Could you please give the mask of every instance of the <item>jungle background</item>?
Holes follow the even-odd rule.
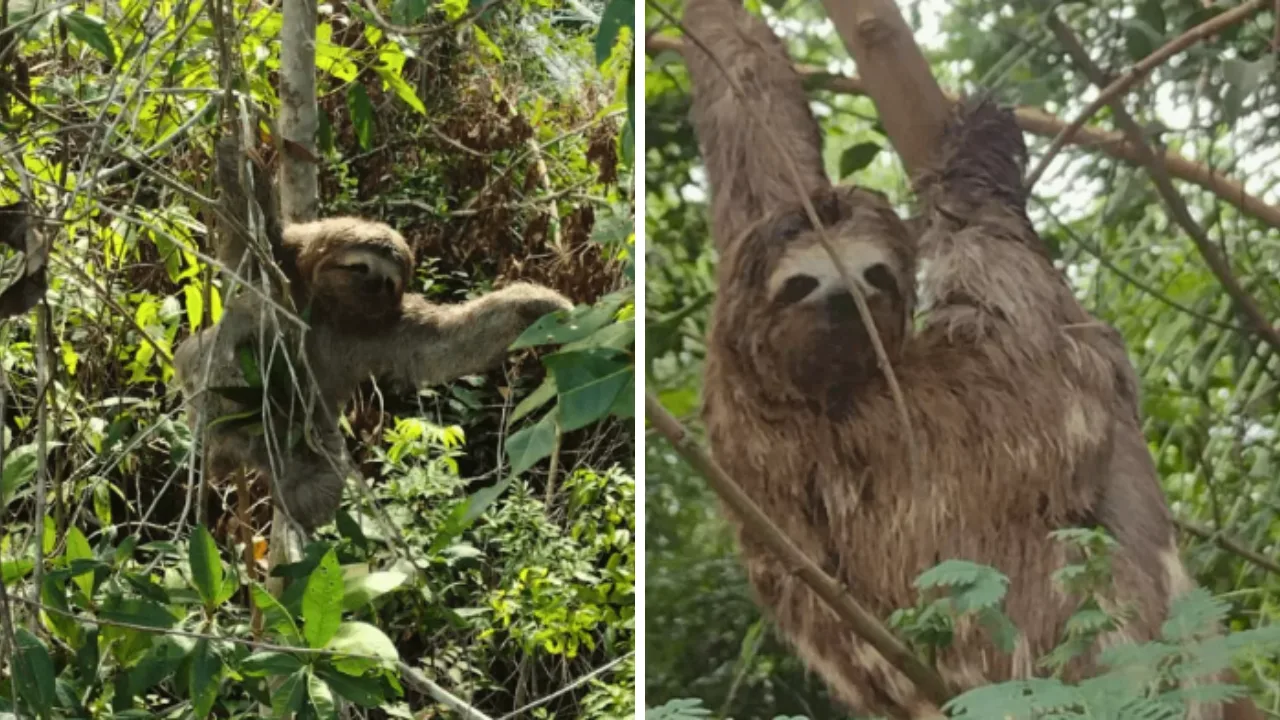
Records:
[[[999,3],[975,0],[945,3],[928,0],[898,4],[939,85],[954,96],[991,88],[1003,103],[1017,106],[1035,168],[1055,136],[1098,95],[1098,86],[1073,58],[1048,18],[1059,16],[1095,64],[1113,79],[1190,29],[1233,9],[1243,16],[1158,63],[1120,99],[1137,121],[1138,140],[1109,106],[1098,110],[1047,167],[1031,202],[1032,219],[1087,308],[1122,331],[1142,380],[1144,428],[1181,533],[1182,555],[1200,584],[1230,605],[1224,617],[1232,631],[1272,629],[1280,596],[1280,470],[1280,280],[1280,35],[1274,3],[1223,4],[1190,0]],[[646,701],[652,717],[843,717],[815,676],[805,672],[754,605],[719,505],[706,482],[652,429],[646,439]],[[689,81],[680,58],[681,32],[659,8],[679,19],[681,2],[650,0],[646,17],[646,389],[697,435],[702,367],[716,261],[707,226],[707,190],[689,117]],[[913,199],[887,127],[822,4],[806,0],[746,1],[747,8],[766,17],[800,67],[821,127],[829,176],[884,190],[907,215]],[[1258,703],[1272,717],[1280,710],[1280,668],[1273,657],[1253,656],[1236,664]],[[1187,212],[1172,211],[1142,163],[1137,141],[1168,154],[1164,166]],[[1224,273],[1213,270],[1191,234],[1198,229],[1209,248],[1226,258]],[[1091,716],[1066,702],[1052,717],[1138,717],[1142,713]],[[823,4],[873,14],[887,3],[858,1]],[[1232,283],[1255,303],[1245,309],[1226,285]]]
[[[452,303],[519,279],[550,285],[578,304],[570,319],[518,344],[504,369],[398,397],[369,386],[345,416],[348,444],[372,493],[368,499],[349,486],[336,523],[320,530],[300,563],[274,569],[291,583],[278,599],[267,592],[269,489],[262,483],[216,486],[202,506],[191,471],[193,435],[172,380],[171,354],[180,341],[219,318],[223,298],[211,247],[214,143],[227,116],[244,121],[258,142],[248,150],[271,167],[280,163],[269,120],[280,112],[281,2],[0,0],[0,206],[1,234],[0,405],[0,711],[24,717],[632,717],[634,705],[633,250],[634,4],[616,1],[353,0],[319,5],[316,47],[320,217],[347,214],[382,220],[404,233],[419,258],[411,291]],[[374,520],[369,498],[393,520],[394,533]],[[24,216],[33,233],[14,231]]]

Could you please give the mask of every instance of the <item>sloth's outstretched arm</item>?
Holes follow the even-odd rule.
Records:
[[[364,357],[350,357],[348,365],[380,377],[421,386],[433,385],[493,368],[506,356],[508,347],[526,329],[546,313],[572,307],[572,303],[555,291],[536,285],[522,283],[511,285],[469,302],[453,305],[434,305],[418,295],[405,295],[402,318],[394,329],[371,338],[361,338],[347,351]]]
[[[731,0],[688,0],[683,17],[685,27],[718,58],[719,65],[693,40],[686,41],[686,64],[692,80],[692,120],[700,144],[712,192],[713,234],[718,248],[737,241],[745,229],[769,212],[799,203],[795,182],[778,145],[799,171],[803,191],[808,194],[831,185],[823,169],[819,128],[808,106],[808,98],[781,41],[762,20]],[[735,92],[724,72],[731,73],[746,96],[745,104]]]

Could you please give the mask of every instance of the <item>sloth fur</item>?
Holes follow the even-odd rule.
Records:
[[[282,244],[286,275],[292,277],[295,300],[311,324],[307,332],[280,316],[257,294],[246,290],[228,304],[219,323],[189,338],[175,352],[176,376],[195,413],[211,427],[209,471],[217,478],[242,467],[270,474],[277,501],[307,531],[332,520],[339,505],[346,476],[352,469],[338,422],[340,412],[363,380],[371,379],[423,386],[438,384],[500,365],[509,345],[539,317],[572,306],[554,290],[530,284],[514,284],[460,305],[437,305],[416,294],[403,294],[413,268],[413,255],[401,235],[386,225],[356,218],[336,218],[285,227]],[[267,391],[249,391],[238,348],[248,346]],[[266,432],[233,418],[258,411]]]
[[[1104,526],[1116,539],[1109,609],[1127,608],[1127,621],[1098,644],[1156,639],[1172,598],[1194,587],[1179,558],[1171,518],[1140,428],[1137,380],[1118,333],[1089,315],[1050,262],[1026,214],[1022,178],[1026,149],[1013,117],[989,103],[974,103],[956,113],[946,134],[937,169],[922,180],[926,230],[917,241],[879,193],[830,186],[823,169],[815,121],[782,45],[763,22],[728,0],[689,0],[683,21],[745,85],[745,107],[701,48],[686,45],[694,95],[692,114],[712,188],[713,234],[721,259],[705,377],[704,415],[714,458],[793,541],[880,618],[918,601],[913,579],[942,560],[957,558],[994,566],[1011,579],[1004,609],[1021,632],[1012,655],[997,650],[982,627],[963,621],[936,663],[944,679],[959,689],[1038,674],[1037,660],[1054,648],[1077,604],[1051,577],[1073,558],[1049,533],[1062,528]],[[740,526],[741,551],[756,595],[808,666],[821,675],[840,700],[860,712],[900,718],[940,717],[939,710],[867,643],[852,634],[816,594]],[[903,393],[919,453],[919,476],[911,477],[903,426],[861,318],[801,206],[785,162],[764,133],[774,133],[796,166],[826,232],[864,294]],[[1068,665],[1066,681],[1095,673],[1095,651]],[[921,268],[922,327],[913,331],[917,262]],[[1192,718],[1222,718],[1222,707],[1194,707]]]

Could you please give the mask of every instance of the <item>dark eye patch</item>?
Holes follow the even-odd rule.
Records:
[[[342,266],[343,269],[352,272],[363,275],[368,274],[370,269],[369,264],[361,262]]]
[[[877,263],[864,271],[863,275],[865,280],[873,287],[886,293],[891,294],[898,294],[898,289],[897,282],[887,265],[883,263]]]
[[[817,279],[808,275],[796,275],[789,278],[775,297],[775,302],[781,305],[789,305],[799,302],[809,295],[819,284]]]

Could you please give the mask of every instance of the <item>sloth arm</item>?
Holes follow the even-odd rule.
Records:
[[[437,305],[416,294],[404,296],[401,318],[393,328],[376,336],[349,339],[345,350],[338,353],[347,366],[360,373],[357,382],[371,374],[381,379],[419,386],[435,385],[496,367],[506,357],[509,346],[534,322],[547,313],[572,307],[569,301],[554,291],[540,286],[521,283],[514,284],[462,304]]]
[[[685,62],[692,81],[692,122],[699,140],[710,185],[714,236],[720,249],[738,240],[744,231],[771,209],[791,206],[799,201],[794,180],[786,169],[788,161],[796,166],[805,195],[830,186],[822,160],[820,130],[809,109],[807,93],[782,44],[765,22],[731,0],[689,0],[684,7],[683,23],[690,35],[702,43],[686,41]],[[745,102],[737,94],[724,71],[732,74],[746,96]],[[714,52],[718,64],[703,49],[703,45]]]

